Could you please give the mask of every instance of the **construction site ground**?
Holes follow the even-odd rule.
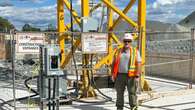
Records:
[[[181,82],[162,79],[159,78],[147,77],[148,81],[153,89],[152,92],[144,92],[138,95],[141,105],[139,106],[139,110],[195,110],[195,91],[194,86],[193,84],[192,89],[188,89],[188,83],[183,83]],[[83,103],[75,101],[72,102],[72,105],[60,105],[60,110],[116,110],[115,104],[116,98],[116,93],[114,89],[110,88],[106,89],[100,89],[102,92],[111,97],[114,100],[103,103]],[[6,102],[12,99],[13,99],[13,94],[12,83],[8,81],[0,81],[0,110],[13,110],[13,103],[8,103]],[[17,110],[39,110],[39,105],[35,104],[30,100],[26,99],[26,100],[16,102]],[[33,94],[34,93],[29,93],[21,83],[21,85],[16,83],[17,87],[16,88],[16,97],[18,98],[28,96]],[[82,100],[90,102],[95,101],[102,101],[104,100],[98,92],[97,91],[98,96],[97,99],[92,98],[86,99],[82,99]],[[129,110],[128,99],[127,92],[125,92],[125,105],[124,110]]]

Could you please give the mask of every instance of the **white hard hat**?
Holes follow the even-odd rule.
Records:
[[[133,40],[133,37],[131,33],[125,33],[124,36],[123,40]]]

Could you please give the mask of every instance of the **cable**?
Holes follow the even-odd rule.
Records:
[[[76,71],[75,69],[76,75],[76,85],[75,92],[77,97],[78,95],[78,81],[79,83],[78,78],[78,72],[76,64],[76,60],[75,59],[73,49],[74,51],[73,42],[74,38],[73,37],[73,15],[72,14],[73,10],[73,6],[72,5],[73,5],[72,0],[70,0],[70,5],[71,3],[70,7],[71,5],[70,9],[70,15],[71,19],[70,17],[71,21],[71,33],[72,31],[71,35],[72,39],[71,44],[72,42],[72,49],[71,47],[72,51],[72,54],[73,60],[75,67]]]
[[[16,98],[15,101],[17,101],[26,100],[26,99],[34,97],[38,95],[38,92],[35,90],[29,87],[27,83],[29,82],[27,81],[34,79],[32,78],[36,78],[39,76],[33,76],[35,77],[30,77],[24,81],[25,86],[29,89],[27,90],[33,91],[31,92],[36,93],[32,95],[19,98]],[[6,101],[0,104],[2,106],[5,104],[7,104],[11,106],[13,106],[7,103],[12,102],[15,100],[13,99],[10,100]]]
[[[35,78],[38,78],[38,76],[33,76],[31,77],[30,77],[24,81],[24,85],[25,85],[27,89],[34,93],[38,95],[39,93],[35,90],[30,87],[29,88],[28,81],[29,81]]]
[[[88,79],[90,79],[90,83],[88,84],[92,84],[93,87],[102,95],[105,100],[103,101],[86,101],[82,100],[78,97],[74,99],[71,100],[74,101],[75,101],[83,103],[94,103],[98,104],[96,103],[100,104],[105,103],[109,101],[113,102],[111,97],[108,96],[101,92],[98,87],[97,87],[95,82],[94,79],[93,74],[93,70],[91,69],[91,75],[92,73],[91,78]],[[91,55],[91,66],[92,68],[93,62],[93,55]],[[89,78],[89,73],[88,76]]]
[[[103,4],[102,9],[102,14],[101,12],[102,16],[100,22],[100,23],[99,27],[98,32],[102,32],[102,29],[104,20],[105,8]]]
[[[92,77],[91,75],[92,79],[92,83],[96,90],[103,96],[107,99],[108,99],[108,101],[112,100],[112,98],[106,95],[100,91],[98,87],[97,87],[95,82],[94,79],[93,74],[93,70],[91,69],[91,71]],[[93,55],[91,55],[91,67],[93,66]]]

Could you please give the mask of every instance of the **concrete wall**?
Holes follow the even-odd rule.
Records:
[[[194,83],[195,81],[195,56],[194,59],[194,64],[192,68],[192,62],[190,61],[180,62],[176,62],[176,61],[186,60],[190,58],[190,55],[164,55],[158,55],[153,54],[152,56],[147,57],[147,65],[156,64],[162,63],[161,64],[161,65],[152,66],[146,67],[146,74],[149,75],[154,76],[167,78],[176,80],[180,80],[189,82],[192,79]],[[168,64],[168,62],[175,62],[177,63],[174,63]],[[192,74],[192,70],[193,68],[193,72]]]

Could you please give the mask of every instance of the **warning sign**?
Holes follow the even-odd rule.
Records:
[[[107,43],[108,41],[108,37],[106,33],[83,33],[82,36],[82,52],[85,53],[107,53],[108,47]]]
[[[43,33],[17,33],[16,36],[16,52],[19,53],[35,54],[38,54],[39,52],[39,46],[44,44],[44,40],[45,42],[44,38],[45,38]]]

